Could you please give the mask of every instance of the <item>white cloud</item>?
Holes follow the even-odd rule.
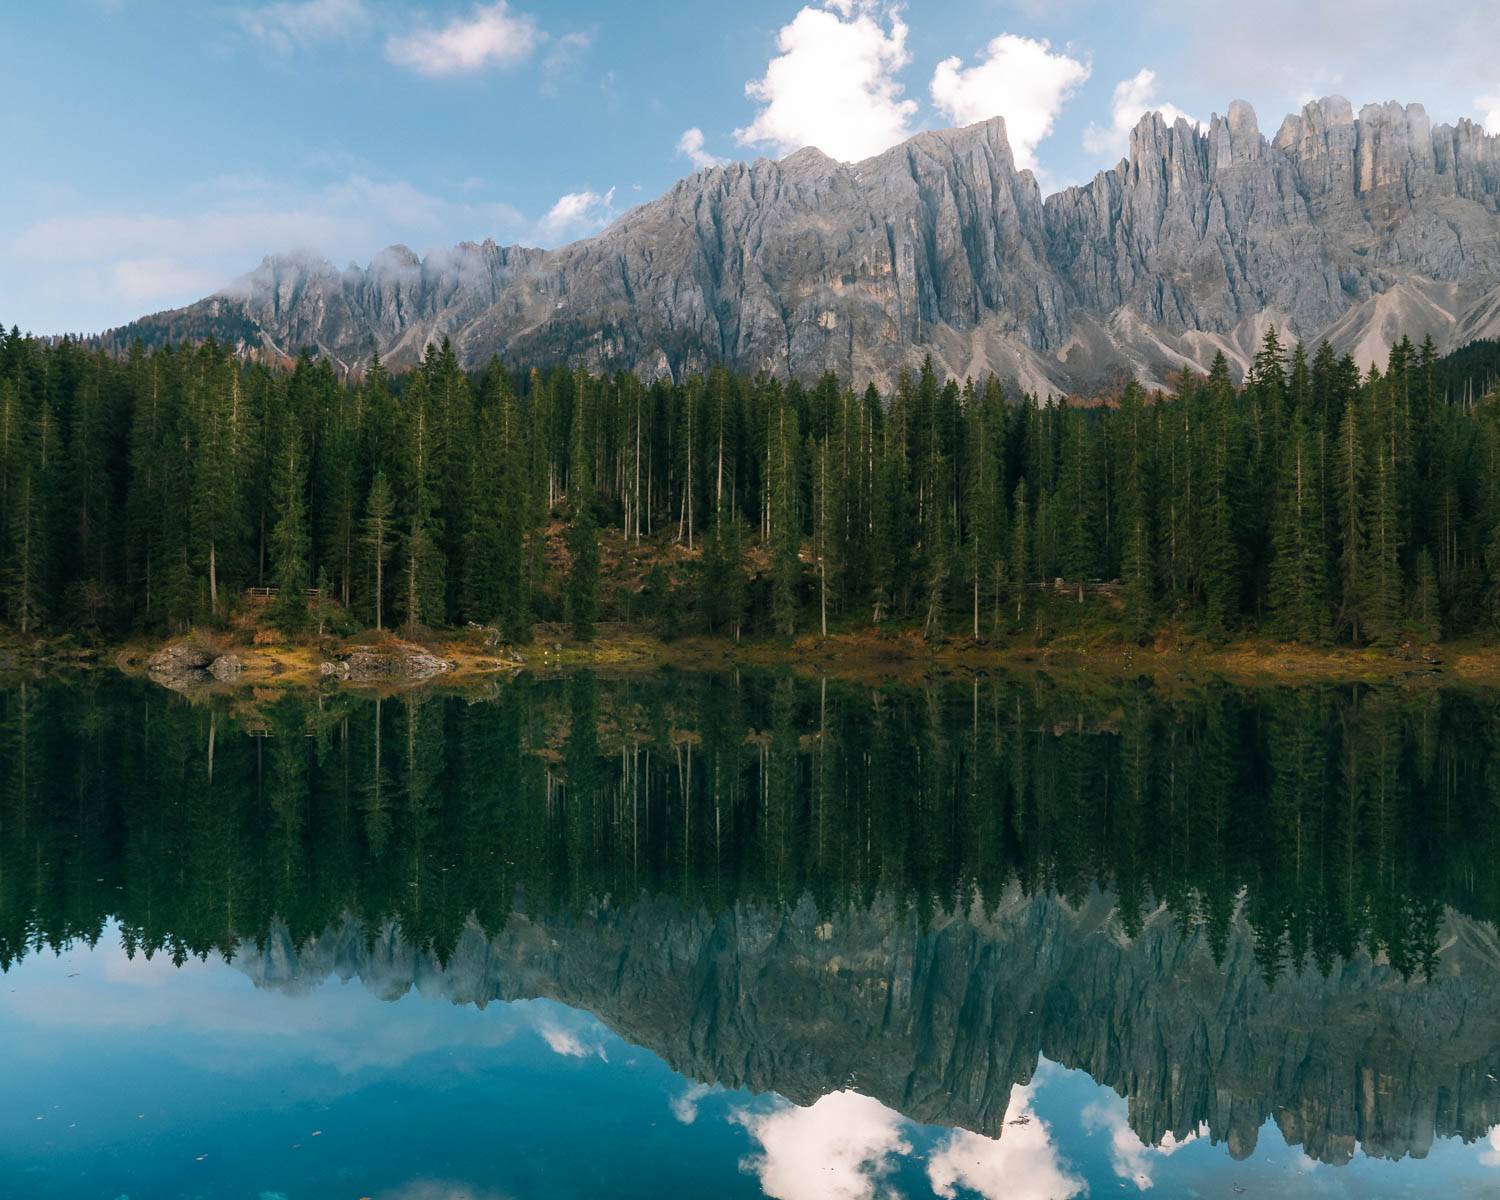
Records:
[[[612,203],[616,190],[612,188],[602,196],[590,190],[563,195],[533,228],[534,237],[543,245],[550,245],[595,234],[605,228],[616,216]]]
[[[1258,0],[1252,4],[1205,5],[1199,0],[1150,0],[1142,14],[1163,33],[1186,42],[1173,57],[1172,89],[1225,99],[1243,95],[1264,112],[1280,112],[1301,90],[1310,89],[1318,96],[1340,91],[1357,106],[1369,101],[1422,101],[1437,118],[1452,119],[1464,111],[1472,95],[1464,81],[1495,80],[1495,47],[1500,41],[1500,7],[1491,0],[1443,0],[1441,6],[1401,3],[1391,0]],[[1463,31],[1461,36],[1433,37],[1434,17],[1439,13],[1443,30]]]
[[[980,62],[966,69],[958,56],[940,62],[929,85],[934,104],[958,125],[967,125],[998,115],[1005,118],[1008,139],[1018,168],[1037,169],[1035,152],[1039,143],[1051,133],[1054,120],[1067,101],[1090,75],[1091,67],[1063,53],[1053,53],[1048,42],[1004,33],[990,41]]]
[[[872,1200],[894,1166],[894,1156],[909,1153],[912,1148],[903,1131],[904,1118],[870,1097],[846,1091],[828,1094],[807,1108],[786,1106],[762,1113],[741,1112],[732,1117],[760,1143],[761,1151],[742,1160],[742,1169],[755,1173],[765,1194],[775,1200]]]
[[[1477,97],[1474,102],[1475,107],[1482,112],[1481,121],[1487,133],[1494,135],[1500,135],[1500,91]]]
[[[928,1177],[937,1196],[950,1200],[958,1195],[959,1186],[989,1200],[1067,1200],[1087,1190],[1085,1182],[1067,1169],[1052,1141],[1050,1127],[1037,1116],[1032,1106],[1034,1086],[1013,1088],[1007,1109],[1002,1137],[993,1140],[965,1130],[955,1130],[929,1156]]]
[[[324,42],[356,36],[370,26],[370,16],[361,0],[302,0],[302,2],[283,2],[241,12],[238,17],[246,31],[283,53]]]
[[[716,1088],[700,1083],[693,1083],[684,1091],[670,1100],[670,1108],[675,1118],[684,1125],[691,1125],[697,1120],[699,1102],[705,1097],[715,1092]]]
[[[762,106],[751,124],[734,132],[743,145],[766,145],[782,155],[811,144],[835,159],[852,161],[871,156],[907,138],[917,104],[901,98],[902,88],[895,75],[911,61],[905,45],[907,29],[894,7],[880,13],[869,0],[827,0],[828,8],[804,7],[777,35],[778,56],[769,62],[764,77],[746,84],[746,94]]]
[[[1170,103],[1157,101],[1155,71],[1143,68],[1136,76],[1120,81],[1114,88],[1110,111],[1110,124],[1104,128],[1090,122],[1083,136],[1084,147],[1092,154],[1122,158],[1128,150],[1130,132],[1145,113],[1158,111],[1169,125],[1180,118],[1199,125],[1196,119]]]
[[[457,203],[420,190],[405,181],[381,182],[355,175],[310,192],[300,192],[257,177],[229,176],[187,190],[206,205],[195,213],[172,215],[150,213],[59,216],[38,222],[15,236],[10,248],[18,257],[45,262],[78,262],[104,258],[118,260],[256,255],[311,245],[336,258],[370,253],[398,237],[427,234],[442,242],[459,239],[451,235],[456,225],[464,228],[463,238],[522,231],[526,223],[509,205]]]
[[[1488,1167],[1500,1167],[1500,1125],[1491,1130],[1486,1142],[1487,1148],[1482,1149],[1478,1156],[1479,1163]]]
[[[161,256],[153,258],[121,260],[113,265],[114,292],[127,302],[144,306],[181,294],[204,294],[223,282],[222,277],[212,270],[194,267],[170,256]]]
[[[549,49],[541,64],[544,78],[541,90],[545,95],[554,96],[559,93],[561,83],[583,59],[593,44],[595,35],[591,32],[571,32],[552,41]]]
[[[537,225],[511,206],[468,195],[456,200],[423,191],[404,181],[376,181],[358,173],[321,187],[303,188],[252,175],[219,177],[180,189],[178,210],[107,212],[85,208],[81,200],[56,207],[56,213],[0,238],[0,263],[9,263],[1,290],[27,299],[27,320],[39,333],[64,328],[95,330],[126,322],[148,310],[191,302],[242,275],[265,255],[310,247],[335,262],[362,261],[395,241],[423,248],[492,237],[503,242],[536,238]]]
[[[689,159],[696,169],[704,169],[725,164],[726,160],[706,152],[704,134],[700,128],[693,127],[684,131],[676,145],[677,154]]]
[[[505,0],[476,6],[471,17],[454,19],[440,29],[423,29],[389,36],[385,45],[386,58],[394,64],[431,76],[444,76],[477,71],[491,65],[510,67],[528,58],[544,37],[530,14],[511,12]]]
[[[378,1193],[375,1200],[509,1200],[505,1193],[479,1188],[465,1182],[436,1179],[420,1179],[411,1181],[399,1187]]]
[[[1085,1128],[1107,1131],[1110,1135],[1110,1161],[1116,1175],[1123,1181],[1134,1182],[1138,1190],[1145,1191],[1154,1187],[1152,1172],[1156,1163],[1207,1133],[1207,1129],[1202,1127],[1179,1141],[1169,1132],[1159,1146],[1147,1146],[1128,1124],[1127,1103],[1121,1098],[1113,1096],[1087,1106],[1080,1115]]]

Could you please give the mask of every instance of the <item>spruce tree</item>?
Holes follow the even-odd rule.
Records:
[[[423,625],[443,623],[446,568],[440,545],[441,520],[438,507],[440,481],[437,448],[440,430],[435,417],[433,400],[425,372],[417,371],[412,375],[402,398],[399,429],[402,485],[400,497],[402,510],[401,584],[398,590],[398,610],[409,633]]]
[[[571,559],[565,594],[567,615],[575,639],[589,641],[595,637],[600,569],[600,554],[587,434],[587,416],[582,403],[575,406],[567,493],[570,524],[567,538]]]
[[[287,636],[301,631],[307,624],[308,555],[310,546],[305,495],[307,467],[294,431],[287,430],[277,460],[274,490],[277,519],[270,536],[269,549],[278,593],[266,613],[267,620]]]
[[[771,430],[768,442],[770,514],[770,536],[773,622],[778,633],[789,636],[795,629],[802,572],[799,554],[802,530],[799,500],[800,488],[799,452],[800,444],[798,415],[792,403],[785,403],[771,418]]]
[[[1355,399],[1351,397],[1347,400],[1338,429],[1337,444],[1334,456],[1336,476],[1334,483],[1336,499],[1338,550],[1337,554],[1339,595],[1336,627],[1358,645],[1366,637],[1368,616],[1365,516],[1367,503],[1365,457]]]
[[[371,485],[366,505],[362,539],[366,549],[372,577],[372,607],[377,631],[383,630],[383,618],[385,590],[385,567],[394,549],[397,535],[394,521],[395,500],[385,473],[377,470]]]
[[[1322,635],[1325,623],[1325,600],[1324,563],[1328,554],[1322,535],[1318,497],[1321,486],[1317,473],[1318,463],[1302,412],[1294,408],[1281,448],[1272,521],[1272,552],[1268,600],[1272,622],[1279,632],[1298,641],[1310,641]]]

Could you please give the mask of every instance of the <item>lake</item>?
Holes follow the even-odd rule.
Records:
[[[0,1197],[398,1199],[766,1195],[791,1200],[927,1197],[1494,1195],[1500,1184],[1500,696],[1478,689],[1349,685],[1255,690],[1062,685],[1039,675],[876,688],[788,675],[664,673],[506,681],[483,695],[302,693],[187,699],[150,684],[104,675],[0,689]]]

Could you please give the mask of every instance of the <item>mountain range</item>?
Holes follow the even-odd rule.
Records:
[[[413,989],[465,1005],[543,996],[591,1012],[626,1040],[658,1053],[675,1071],[702,1082],[775,1091],[802,1106],[849,1084],[914,1120],[1001,1137],[1012,1088],[1029,1082],[1041,1056],[1086,1073],[1129,1100],[1129,1124],[1147,1145],[1189,1137],[1203,1126],[1238,1159],[1250,1154],[1267,1119],[1314,1160],[1343,1164],[1359,1149],[1376,1158],[1424,1157],[1438,1137],[1483,1138],[1500,1118],[1500,1018],[1492,1002],[1500,961],[1494,930],[1450,909],[1443,915],[1432,978],[1404,978],[1382,958],[1360,951],[1325,973],[1313,968],[1266,983],[1248,924],[1236,917],[1217,963],[1204,926],[1183,927],[1163,906],[1127,936],[1112,895],[1095,890],[1075,904],[1053,895],[1026,895],[1013,883],[992,909],[926,917],[884,897],[863,910],[823,912],[808,898],[790,905],[745,904],[715,917],[678,899],[644,899],[569,915],[516,912],[493,937],[471,921],[444,962],[411,944],[392,921],[368,930],[349,917],[299,945],[279,923],[263,943],[245,941],[232,960],[258,986],[299,994],[332,977],[360,980],[373,994],[392,1001]]]
[[[293,357],[305,346],[353,372],[377,349],[395,367],[416,362],[428,342],[448,335],[466,365],[482,365],[494,352],[511,365],[583,364],[596,371],[627,369],[651,380],[725,363],[738,370],[811,379],[830,369],[854,383],[888,384],[901,367],[930,354],[941,369],[1041,393],[1096,393],[1127,372],[1155,384],[1185,363],[1203,370],[1219,350],[1242,373],[1272,323],[1286,342],[1327,340],[1368,368],[1403,334],[1448,348],[1500,334],[1500,139],[1467,120],[1433,126],[1421,104],[1354,107],[1340,96],[1311,102],[1267,139],[1249,105],[1238,100],[1204,126],[1147,113],[1131,132],[1128,157],[1087,183],[1044,198],[1034,174],[1016,168],[1003,119],[919,135],[862,163],[840,163],[816,150],[699,170],[656,200],[630,210],[597,236],[552,250],[467,243],[420,258],[404,246],[389,247],[363,269],[301,255],[273,257],[219,294],[104,335],[106,346],[213,335],[251,352]]]

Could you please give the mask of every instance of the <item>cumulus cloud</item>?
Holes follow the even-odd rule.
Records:
[[[690,1125],[695,1122],[698,1114],[698,1107],[702,1099],[714,1092],[716,1088],[700,1083],[693,1083],[683,1092],[671,1099],[670,1108],[675,1118],[683,1124]]]
[[[302,0],[302,2],[282,2],[241,12],[238,17],[244,29],[279,52],[286,53],[325,42],[351,37],[363,32],[370,26],[370,15],[362,0]]]
[[[511,67],[527,59],[544,38],[532,15],[512,12],[505,0],[494,3],[477,5],[468,18],[456,18],[441,28],[424,28],[388,36],[385,46],[386,57],[392,64],[434,77],[474,72],[490,66]]]
[[[1113,1170],[1121,1180],[1134,1183],[1139,1190],[1144,1191],[1154,1187],[1153,1171],[1156,1163],[1207,1133],[1207,1128],[1201,1128],[1181,1140],[1168,1133],[1159,1146],[1147,1146],[1129,1125],[1126,1102],[1117,1096],[1088,1105],[1080,1115],[1085,1128],[1106,1131],[1110,1137],[1109,1155]]]
[[[534,227],[534,236],[543,246],[592,235],[600,231],[613,221],[616,214],[612,205],[616,189],[612,188],[603,195],[588,191],[564,194]]]
[[[904,1118],[870,1097],[846,1091],[829,1094],[805,1109],[788,1105],[763,1113],[740,1112],[731,1118],[746,1128],[761,1148],[741,1162],[742,1169],[755,1173],[765,1194],[775,1200],[872,1200],[895,1164],[894,1157],[912,1151],[904,1132]]]
[[[1052,132],[1054,120],[1066,102],[1090,76],[1090,66],[1063,53],[1053,53],[1048,42],[1005,33],[991,40],[977,64],[966,68],[957,56],[939,63],[929,87],[934,104],[957,124],[966,125],[998,115],[1005,118],[1008,138],[1018,167],[1036,170],[1036,146]]]
[[[901,98],[903,89],[896,76],[911,60],[906,47],[907,29],[894,7],[880,12],[870,0],[828,0],[825,8],[805,7],[778,33],[777,50],[763,77],[746,84],[746,94],[761,106],[752,124],[734,132],[741,144],[767,146],[782,155],[811,144],[835,159],[853,161],[874,155],[909,136],[917,103]]]
[[[1170,125],[1180,117],[1198,125],[1198,120],[1169,103],[1159,101],[1156,96],[1157,87],[1155,71],[1143,68],[1137,75],[1119,82],[1114,88],[1110,110],[1110,123],[1103,127],[1091,122],[1083,136],[1084,147],[1092,154],[1123,157],[1128,149],[1130,132],[1145,113],[1157,110]]]
[[[706,152],[704,134],[700,128],[693,127],[684,131],[676,145],[677,154],[689,159],[697,170],[725,164],[725,160]]]
[[[1067,1200],[1086,1191],[1086,1183],[1067,1168],[1053,1142],[1049,1125],[1038,1117],[1032,1106],[1035,1085],[1013,1089],[1007,1109],[1003,1134],[998,1140],[956,1129],[929,1155],[928,1176],[936,1195],[951,1200],[963,1188],[989,1200]]]
[[[1500,91],[1477,97],[1474,102],[1475,107],[1482,113],[1481,121],[1487,133],[1494,135],[1500,135]]]
[[[1487,1148],[1482,1149],[1478,1156],[1479,1162],[1483,1165],[1489,1167],[1500,1167],[1500,1125],[1491,1130],[1486,1142],[1481,1144]]]

